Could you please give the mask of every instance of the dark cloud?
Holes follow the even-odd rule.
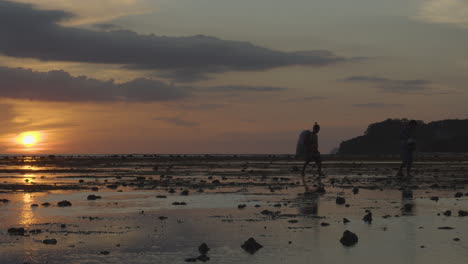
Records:
[[[99,24],[94,24],[93,23],[92,28],[98,29],[96,30],[109,31],[118,30],[122,30],[122,28],[120,26],[112,24],[105,23],[101,23]]]
[[[105,81],[88,78],[85,76],[74,77],[65,71],[59,70],[44,72],[37,72],[20,68],[0,67],[0,97],[8,98],[38,100],[43,101],[95,101],[99,102],[122,101],[135,101],[139,102],[150,101],[165,101],[181,99],[190,96],[191,92],[188,87],[169,85],[161,81],[141,78],[124,83],[118,84],[111,80]]]
[[[18,68],[12,68],[0,66],[0,98],[24,99],[42,101],[79,102],[112,102],[116,101],[139,102],[170,101],[175,101],[190,97],[196,93],[200,93],[204,95],[208,93],[223,94],[240,94],[244,92],[277,92],[286,90],[286,88],[262,86],[237,86],[233,85],[225,86],[203,87],[194,87],[168,84],[162,81],[152,79],[142,78],[135,79],[124,83],[117,83],[112,80],[105,81],[81,76],[75,77],[62,70],[55,70],[47,72],[36,72],[28,69]],[[196,106],[192,105],[187,105],[187,107],[197,108],[200,110],[210,110],[223,107],[224,104],[205,104]]]
[[[229,93],[248,92],[278,92],[287,90],[287,88],[280,87],[260,86],[255,86],[235,85],[228,85],[224,86],[216,86],[204,88],[203,87],[202,91],[213,92],[225,92]]]
[[[429,81],[425,80],[400,80],[384,78],[380,77],[368,76],[352,76],[341,80],[347,82],[363,83],[367,83],[376,85],[376,87],[385,92],[394,93],[408,93],[421,92],[426,91],[431,89],[430,85],[433,84]]]
[[[195,127],[199,126],[199,123],[182,119],[175,117],[157,117],[159,118],[154,118],[154,120],[159,121],[163,121],[172,125],[183,127]]]
[[[405,106],[402,104],[397,104],[379,103],[364,103],[360,104],[356,104],[352,105],[355,107],[366,108],[389,108],[397,107],[401,107]]]
[[[285,100],[288,102],[298,103],[305,102],[310,102],[322,100],[328,99],[328,97],[320,96],[308,96],[300,98],[296,98]]]
[[[176,108],[180,110],[188,110],[203,111],[207,111],[219,109],[223,108],[229,105],[225,104],[214,103],[194,104],[184,104],[176,103],[178,104],[174,104],[174,108]]]
[[[143,35],[130,31],[123,30],[109,31],[99,31],[80,28],[67,27],[58,23],[74,16],[64,11],[54,11],[40,10],[31,5],[15,3],[7,1],[0,1],[0,53],[10,56],[34,58],[42,60],[70,61],[79,62],[113,64],[120,64],[130,68],[145,69],[164,71],[167,77],[182,81],[190,81],[208,78],[205,74],[232,71],[256,71],[291,65],[300,65],[321,66],[352,60],[337,56],[328,51],[288,52],[277,51],[240,41],[230,41],[202,35],[183,37],[170,37],[151,35]]]

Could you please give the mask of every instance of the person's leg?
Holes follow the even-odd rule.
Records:
[[[303,166],[301,174],[303,178],[305,176],[305,172],[306,168],[310,161],[311,160],[306,160],[303,165]]]
[[[413,160],[413,153],[411,150],[408,154],[408,158],[406,164],[407,162],[406,166],[407,170],[407,177],[411,177],[411,171]]]
[[[403,169],[407,166],[405,161],[402,161],[402,162],[399,169],[397,175],[395,176],[399,177],[403,177],[404,176],[403,173]]]
[[[309,159],[306,159],[304,164],[303,167],[301,175],[302,181],[305,188],[305,191],[308,192],[309,190],[309,188],[306,182],[305,176],[305,172],[306,168],[310,161]]]
[[[404,168],[407,167],[408,153],[406,149],[404,148],[402,148],[401,153],[401,158],[402,162],[398,171],[398,172],[396,176],[398,177],[402,177],[404,176],[403,171]]]

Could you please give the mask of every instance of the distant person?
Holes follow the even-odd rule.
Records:
[[[403,169],[406,168],[406,175],[407,179],[411,179],[411,169],[413,161],[413,155],[416,147],[415,134],[417,123],[415,120],[411,120],[403,129],[400,136],[401,144],[401,158],[402,162],[396,177],[404,178]]]
[[[305,171],[308,164],[313,160],[317,166],[317,170],[319,177],[319,181],[321,184],[321,176],[323,176],[322,169],[321,155],[318,149],[318,134],[320,130],[320,126],[316,122],[314,126],[312,131],[308,130],[305,130],[300,134],[298,144],[297,143],[296,156],[298,158],[304,158],[304,163],[301,174],[303,182],[308,190],[305,180]]]

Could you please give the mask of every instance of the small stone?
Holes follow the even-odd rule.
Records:
[[[298,220],[290,220],[287,222],[292,223],[298,223]]]
[[[24,236],[25,232],[25,229],[23,228],[9,228],[8,230],[8,234],[13,235]]]
[[[189,191],[187,190],[185,190],[181,192],[181,196],[182,195],[186,196],[189,195]]]
[[[346,224],[350,222],[351,221],[346,218],[343,218],[343,223]]]
[[[463,193],[462,192],[458,192],[453,196],[456,198],[458,198],[463,197]]]
[[[65,207],[72,206],[71,202],[65,200],[60,202],[59,202],[56,204],[60,207]]]
[[[92,187],[91,190],[94,191],[99,191],[99,188],[97,187]]]
[[[323,227],[329,226],[331,224],[324,222],[323,221],[320,225]]]
[[[42,231],[41,229],[32,229],[34,230],[30,230],[29,233],[35,235],[37,235],[43,232]]]
[[[201,256],[197,257],[197,260],[204,262],[206,262],[210,260],[210,258],[208,256],[204,255],[199,255]]]
[[[443,214],[446,216],[451,216],[452,214],[451,210],[446,210]]]
[[[246,208],[246,204],[239,204],[238,207],[238,209],[242,209]]]
[[[36,204],[32,204],[31,207],[38,207],[40,205]]]
[[[57,240],[55,239],[46,239],[42,241],[44,245],[45,244],[50,245],[55,245],[57,244]]]
[[[350,231],[346,230],[343,234],[342,239],[341,237],[340,242],[345,246],[351,246],[355,245],[358,241],[358,239],[357,235]]]
[[[437,202],[439,199],[439,197],[435,196],[434,196],[429,199]]]
[[[446,226],[442,226],[444,227],[438,227],[439,230],[450,230],[454,229],[454,228]]]
[[[162,216],[159,217],[160,220],[164,220],[168,219],[168,217]]]
[[[61,228],[63,229],[66,228],[66,224],[61,224]]]
[[[372,218],[372,214],[373,213],[369,212],[363,217],[363,221],[368,223],[371,224],[373,219]]]
[[[454,238],[453,241],[460,241],[460,238]]]
[[[204,243],[202,244],[198,247],[199,254],[200,253],[202,255],[206,255],[210,249],[207,245],[208,244]]]
[[[341,197],[337,197],[336,200],[336,204],[341,205],[346,203],[346,202],[345,198]]]
[[[254,238],[250,238],[242,244],[241,247],[242,248],[249,253],[252,254],[256,253],[257,251],[263,247],[262,245],[257,242]]]
[[[110,189],[117,189],[118,187],[118,185],[116,184],[113,184],[105,186]]]
[[[94,195],[88,195],[87,200],[94,200],[101,199],[101,196],[97,196],[93,194]]]
[[[164,195],[157,195],[156,198],[163,199],[168,197]]]
[[[458,213],[459,216],[462,217],[468,216],[468,212],[463,210],[459,210]]]
[[[108,255],[111,253],[108,251],[101,251],[100,254],[104,255]]]
[[[196,262],[197,260],[197,258],[187,258],[186,257],[185,262]]]
[[[353,194],[355,194],[355,195],[359,193],[359,188],[358,187],[354,187],[352,190]]]
[[[50,203],[47,202],[40,204],[45,207],[47,207],[51,205]]]

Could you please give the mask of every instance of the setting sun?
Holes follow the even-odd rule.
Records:
[[[24,145],[24,146],[29,147],[36,145],[39,142],[41,134],[38,132],[25,132],[19,136],[19,142]]]

